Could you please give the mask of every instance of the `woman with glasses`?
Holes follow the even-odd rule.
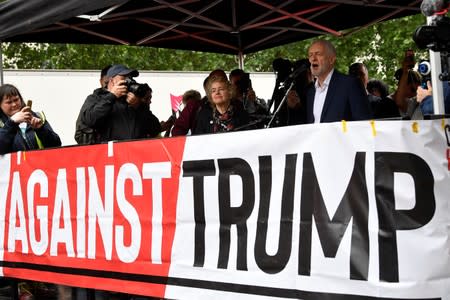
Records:
[[[200,134],[226,132],[248,129],[247,125],[249,125],[249,114],[245,111],[241,102],[233,100],[232,87],[228,80],[222,76],[211,76],[207,82],[207,93],[208,99],[211,109],[202,108],[198,114],[196,127],[195,128],[193,134]]]

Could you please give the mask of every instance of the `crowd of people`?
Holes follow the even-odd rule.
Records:
[[[369,78],[367,67],[360,61],[349,66],[348,74],[344,74],[335,69],[337,54],[335,48],[331,42],[324,40],[315,40],[309,47],[307,60],[310,66],[293,79],[293,88],[289,90],[279,90],[273,97],[285,97],[287,101],[279,103],[281,107],[272,109],[263,99],[258,98],[252,87],[249,74],[240,69],[232,70],[228,76],[224,70],[218,69],[211,72],[204,80],[204,98],[198,90],[187,90],[183,96],[183,109],[177,117],[171,116],[167,121],[160,121],[150,110],[152,90],[148,84],[135,82],[140,72],[122,65],[110,65],[101,70],[100,87],[94,90],[86,99],[80,110],[76,123],[75,141],[79,144],[92,144],[105,142],[160,137],[164,131],[166,136],[192,135],[264,128],[271,120],[276,119],[272,126],[281,126],[312,123],[394,118],[413,119],[422,119],[433,112],[432,87],[429,81],[424,83],[419,73],[411,67],[411,61],[406,57],[401,67],[394,73],[398,83],[394,92],[390,93],[388,87],[383,81]],[[0,87],[0,154],[24,150],[40,149],[61,146],[61,141],[43,114],[35,113],[24,101],[17,88],[8,83]],[[448,82],[443,82],[445,97],[445,112],[449,114],[450,106]]]
[[[160,121],[151,111],[152,90],[148,84],[136,82],[135,78],[139,76],[138,71],[119,64],[107,66],[101,71],[100,86],[89,95],[80,109],[76,124],[75,140],[80,145],[117,141],[160,137],[163,131],[166,136],[209,134],[264,128],[268,121],[276,118],[275,126],[283,126],[299,124],[393,118],[398,119],[423,119],[424,115],[433,114],[432,86],[429,80],[424,87],[420,74],[411,67],[411,63],[406,56],[401,67],[395,73],[398,83],[394,92],[390,93],[387,85],[379,79],[369,79],[367,67],[361,62],[353,63],[348,70],[348,74],[340,73],[335,67],[337,56],[335,48],[331,42],[319,39],[310,44],[306,61],[310,66],[293,79],[293,88],[278,91],[272,97],[284,97],[286,101],[275,101],[282,105],[281,109],[273,108],[278,114],[270,111],[271,107],[262,99],[258,98],[252,87],[249,74],[240,69],[232,70],[227,77],[225,70],[215,69],[205,79],[203,85],[205,96],[196,90],[189,90],[185,92],[182,99],[184,108],[176,118],[172,117],[165,121]],[[31,103],[26,103],[15,85],[5,84],[0,87],[0,154],[61,146],[61,140],[43,114],[32,111]],[[450,113],[450,90],[447,82],[443,82],[445,94],[445,113]]]

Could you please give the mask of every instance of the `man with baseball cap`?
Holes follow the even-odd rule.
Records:
[[[137,96],[128,91],[128,84],[133,77],[139,76],[139,72],[135,69],[131,69],[124,65],[120,64],[113,64],[106,73],[107,79],[106,87],[95,90],[93,94],[89,95],[85,101],[80,111],[79,118],[79,122],[86,125],[86,133],[80,135],[78,128],[75,137],[78,144],[92,144],[116,140],[120,140],[137,139],[149,137],[156,137],[161,130],[159,121],[143,104],[142,106],[130,105],[127,100]],[[138,84],[134,80],[132,84]]]
[[[125,66],[120,64],[115,64],[117,65],[112,65],[108,70],[106,76],[107,74],[107,77],[111,78],[116,76],[119,75],[131,78],[133,77],[137,77],[139,76],[139,72],[135,69],[129,69],[129,68]]]

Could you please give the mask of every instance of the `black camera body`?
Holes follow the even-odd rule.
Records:
[[[278,58],[274,60],[273,61],[272,66],[274,71],[277,75],[277,79],[281,82],[285,81],[289,75],[290,75],[293,70],[293,64],[290,60],[282,58]]]
[[[141,84],[135,81],[134,79],[130,78],[126,78],[125,80],[125,84],[127,87],[128,92],[130,92],[137,96],[141,98],[145,96],[150,89],[148,85],[146,84]]]
[[[236,83],[237,86],[242,93],[243,93],[247,92],[251,87],[252,89],[252,84],[250,78],[250,74],[248,73],[243,73],[242,75]]]
[[[295,79],[303,72],[309,69],[310,65],[308,59],[302,59],[292,62],[290,60],[281,58],[277,58],[272,62],[273,69],[277,75],[277,80],[281,82],[285,82],[288,78]]]
[[[450,19],[445,16],[437,16],[433,23],[431,25],[427,25],[419,26],[415,31],[413,35],[413,39],[417,46],[421,49],[428,49],[437,52],[446,52],[450,51]]]

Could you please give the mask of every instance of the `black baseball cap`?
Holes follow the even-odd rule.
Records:
[[[137,77],[139,76],[139,72],[135,69],[129,69],[129,68],[125,66],[120,64],[115,64],[117,65],[112,65],[108,70],[106,76],[108,76],[110,78],[115,77],[113,76],[120,75],[130,77]]]

